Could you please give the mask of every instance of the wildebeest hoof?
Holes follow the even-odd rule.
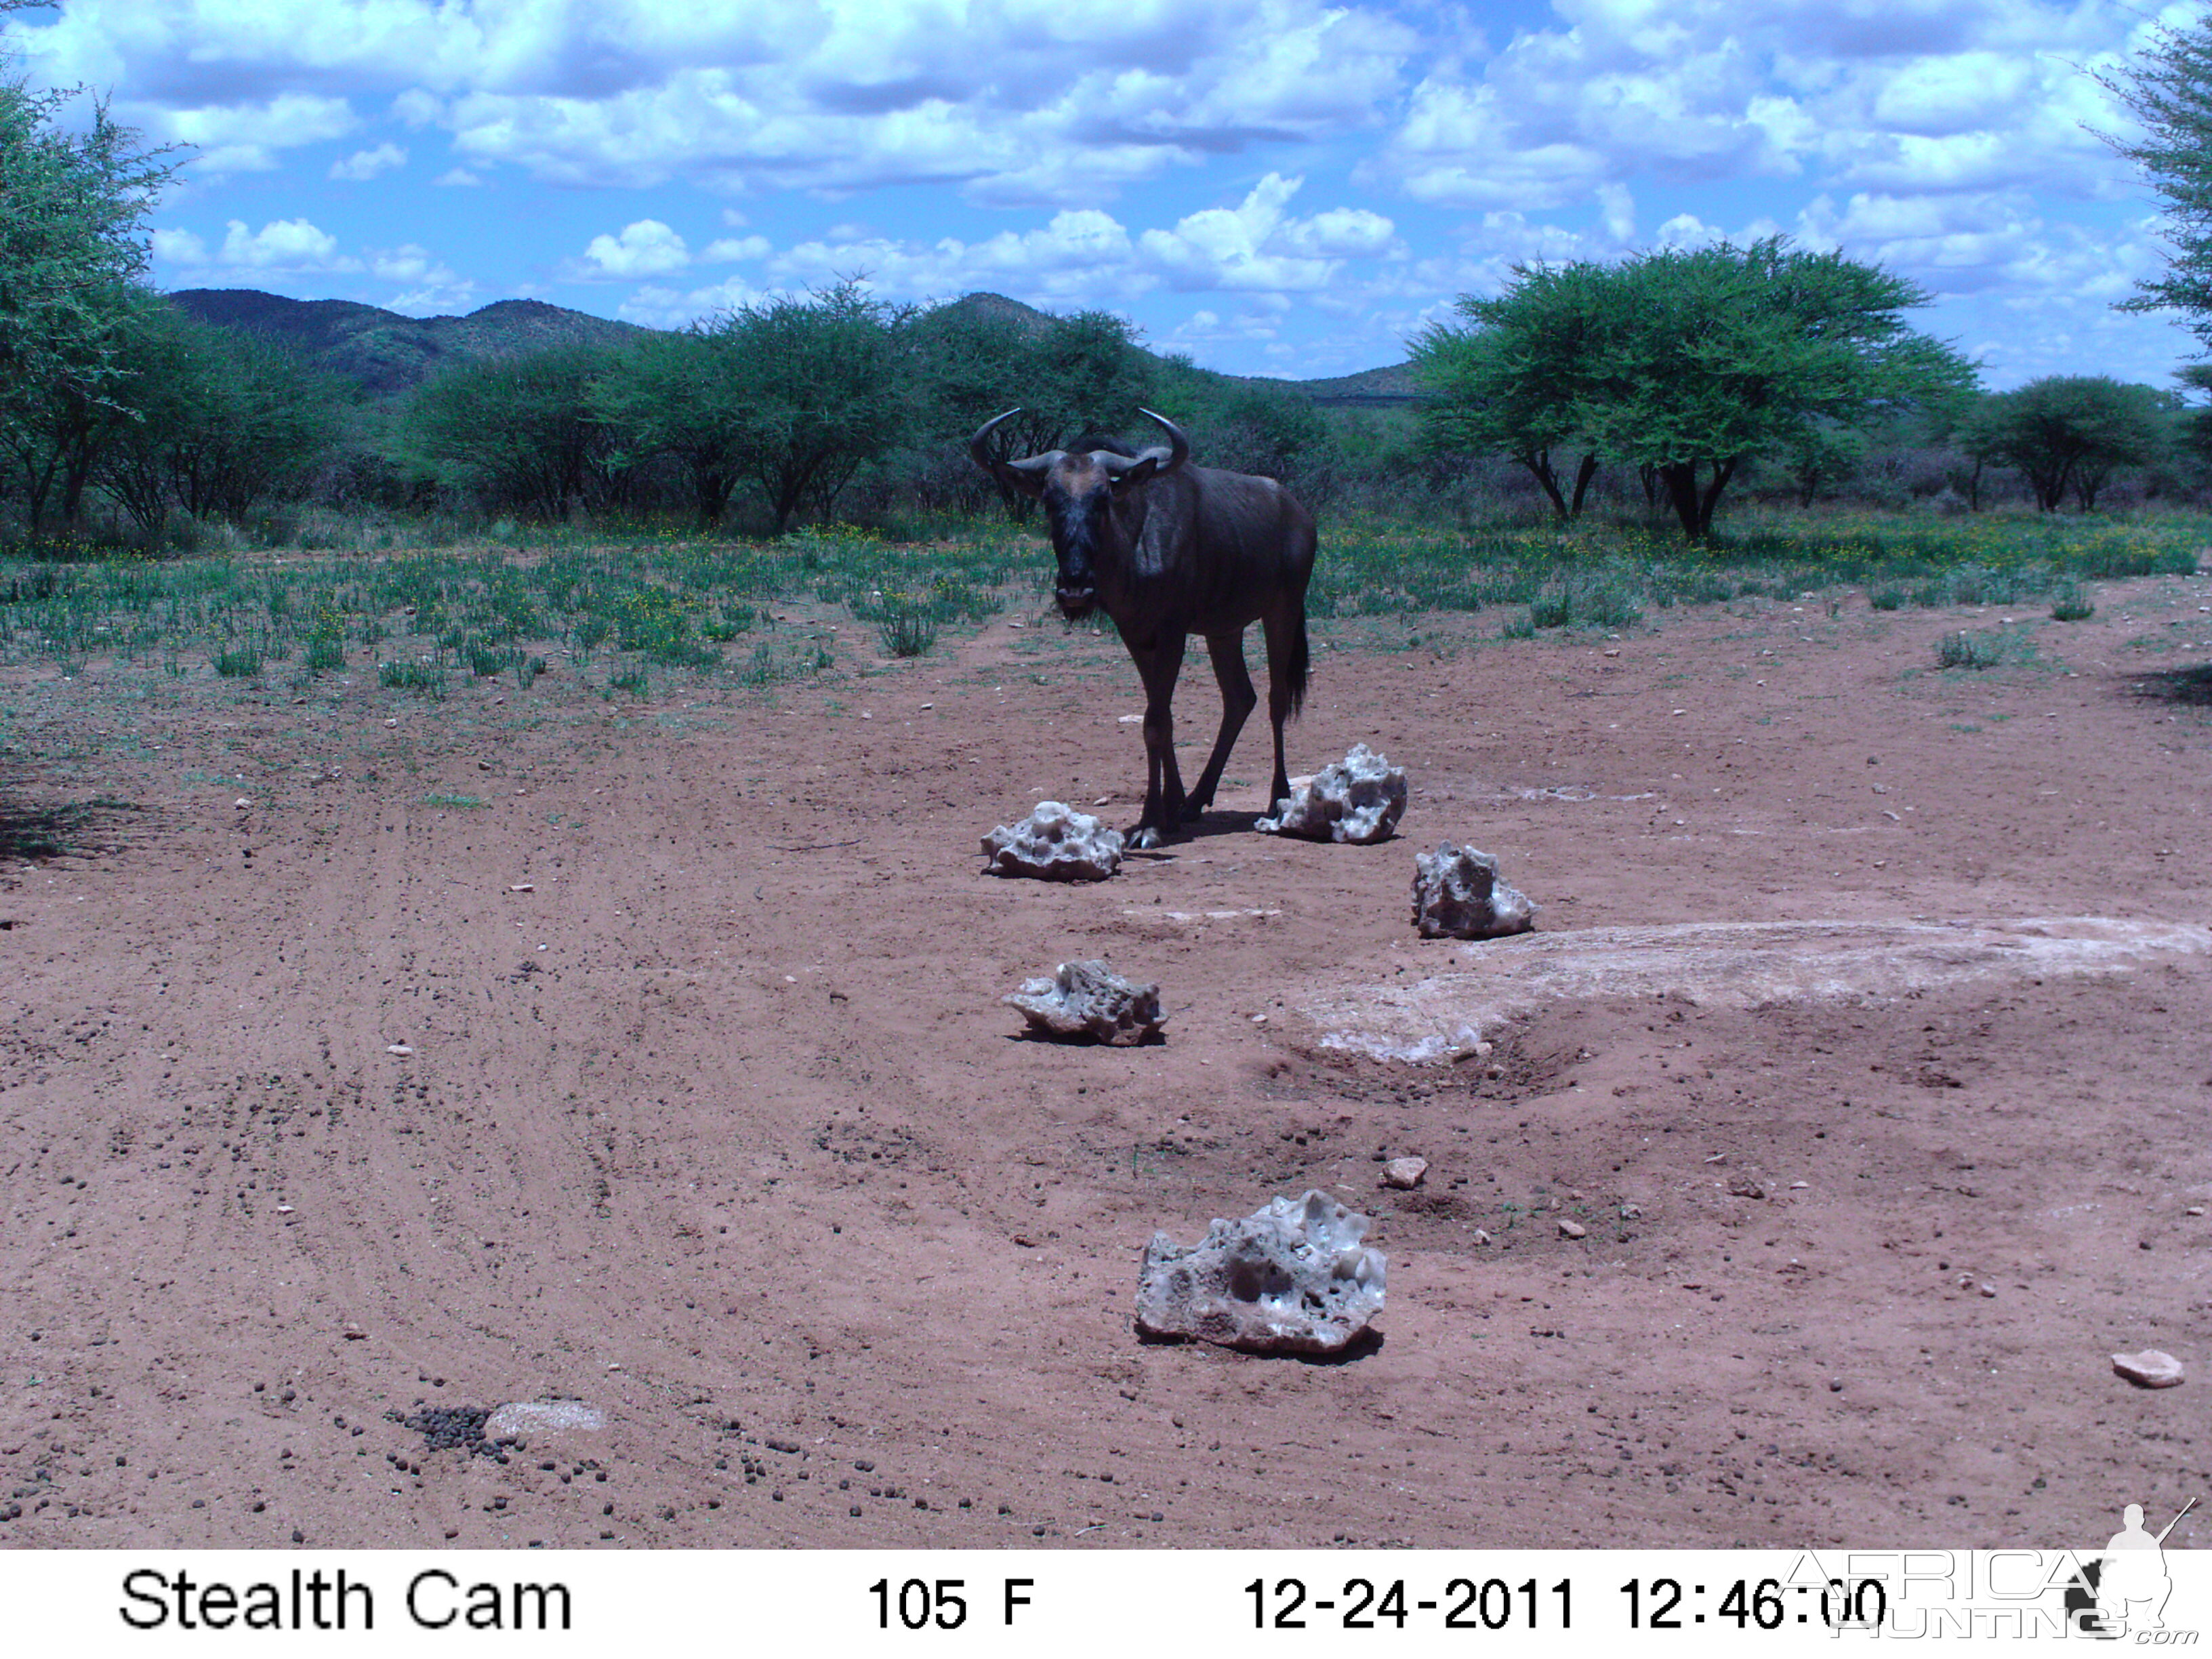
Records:
[[[1128,833],[1126,844],[1132,849],[1143,850],[1157,848],[1164,843],[1165,838],[1160,830],[1154,826],[1140,825]]]

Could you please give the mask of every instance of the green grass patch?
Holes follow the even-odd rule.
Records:
[[[878,624],[878,635],[886,653],[896,659],[920,657],[933,647],[938,637],[938,624],[933,617],[922,611],[899,610],[886,614]]]
[[[2054,593],[2050,614],[2054,620],[2069,623],[2087,620],[2094,614],[2096,606],[2079,583],[2063,584]]]
[[[386,661],[380,664],[378,669],[378,684],[384,688],[423,691],[434,699],[442,697],[446,688],[446,676],[443,669],[432,663]]]
[[[471,810],[486,808],[489,804],[483,799],[463,793],[434,793],[422,796],[421,803],[423,806],[441,809]]]
[[[837,671],[827,635],[811,626],[822,607],[842,611],[897,657],[1006,611],[1037,615],[1048,605],[1054,562],[1041,526],[936,520],[909,541],[839,525],[811,528],[775,542],[727,541],[665,527],[510,526],[510,537],[459,536],[450,522],[330,524],[326,545],[354,551],[390,547],[383,556],[253,561],[216,550],[163,560],[45,545],[0,558],[0,664],[113,662],[181,677],[187,665],[294,662],[312,676],[374,661],[380,684],[437,694],[447,673],[513,674],[526,686],[557,649],[580,669],[606,658],[606,674],[676,673],[752,685]],[[1309,608],[1318,621],[1502,610],[1502,633],[1582,626],[1619,630],[1680,605],[1796,604],[1813,592],[1838,610],[1857,587],[1875,610],[1984,605],[2061,609],[2094,581],[2191,570],[2212,530],[2207,516],[1811,514],[1748,510],[1699,548],[1655,526],[1589,519],[1565,527],[1523,519],[1441,525],[1325,514]]]
[[[1998,665],[2011,654],[2008,637],[1999,634],[1959,631],[1943,635],[1936,644],[1938,665],[1945,669],[1967,668],[1983,670]]]

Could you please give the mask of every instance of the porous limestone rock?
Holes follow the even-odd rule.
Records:
[[[1525,895],[1498,878],[1498,859],[1474,848],[1444,843],[1433,854],[1418,854],[1412,891],[1413,918],[1423,938],[1480,939],[1499,937],[1528,931],[1532,927],[1534,906]]]
[[[1205,1237],[1194,1246],[1179,1246],[1164,1232],[1156,1232],[1144,1253],[1137,1295],[1137,1328],[1149,1336],[1191,1338],[1253,1352],[1322,1354],[1339,1352],[1357,1337],[1383,1308],[1387,1261],[1382,1251],[1361,1245],[1370,1218],[1310,1189],[1297,1200],[1279,1197],[1245,1219],[1212,1221]]]
[[[1343,762],[1331,763],[1310,777],[1292,779],[1291,797],[1274,804],[1275,816],[1259,819],[1254,827],[1260,831],[1316,840],[1365,844],[1389,838],[1407,805],[1406,773],[1361,744],[1355,744]]]
[[[981,839],[981,851],[988,860],[987,873],[1067,881],[1105,880],[1119,869],[1124,842],[1121,833],[1106,827],[1101,820],[1058,801],[1043,800],[1024,819],[1012,826],[1000,825]]]
[[[1158,984],[1139,985],[1120,976],[1103,959],[1060,963],[1052,976],[1027,980],[1020,990],[1002,1000],[1023,1012],[1031,1026],[1062,1036],[1090,1036],[1104,1042],[1139,1042],[1158,1033],[1165,1018],[1159,1006]]]

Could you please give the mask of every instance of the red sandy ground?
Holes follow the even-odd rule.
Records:
[[[2207,1485],[2212,984],[2203,957],[2105,977],[1984,982],[1952,994],[1735,1012],[1674,1000],[1571,1004],[1498,1034],[1495,1063],[1396,1068],[1324,1052],[1294,1012],[1301,987],[1378,981],[1446,959],[1407,925],[1412,852],[1449,837],[1495,852],[1551,929],[1717,920],[2101,915],[2205,922],[2207,710],[2139,692],[2146,672],[2212,655],[2203,578],[2108,586],[2091,623],[2039,625],[2043,665],[1938,674],[1933,641],[2000,616],[1764,602],[1656,612],[1644,629],[1499,643],[1494,618],[1419,618],[1325,635],[1294,771],[1368,742],[1409,769],[1416,793],[1400,840],[1371,848],[1285,842],[1248,832],[1267,772],[1258,721],[1203,832],[1094,886],[980,878],[977,837],[1050,793],[1130,821],[1143,775],[1134,676],[1111,639],[1001,621],[920,659],[763,693],[726,684],[609,703],[562,667],[529,691],[486,680],[435,704],[371,684],[175,682],[145,666],[9,671],[0,790],[9,813],[104,796],[74,853],[0,862],[0,1502],[7,1545],[1006,1546],[2070,1544],[2106,1537],[2124,1501],[2163,1516]],[[1130,1318],[1139,1248],[1312,1185],[1370,1211],[1392,1263],[1381,1346],[1334,1365],[1138,1341]],[[1001,994],[1077,954],[1160,981],[1171,1017],[1163,1047],[1077,1048],[1024,1040]],[[603,1407],[609,1425],[493,1460],[436,1451],[385,1414],[551,1395]],[[2110,1353],[2148,1346],[2194,1368],[2180,1389],[2139,1392],[2112,1374]],[[1198,659],[1181,703],[1190,775],[1218,706]],[[1423,1190],[1381,1190],[1383,1155],[1430,1158]]]

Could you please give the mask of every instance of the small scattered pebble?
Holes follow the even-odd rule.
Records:
[[[2185,1377],[2183,1363],[2171,1355],[2159,1350],[2146,1350],[2134,1353],[2115,1353],[2110,1357],[2115,1373],[2135,1384],[2146,1389],[2161,1389],[2179,1385]]]
[[[393,1055],[404,1056],[411,1055],[414,1052],[410,1045],[404,1043],[393,1043],[387,1046],[386,1052]]]
[[[1423,1182],[1429,1167],[1428,1160],[1419,1157],[1403,1157],[1389,1161],[1382,1170],[1382,1182],[1385,1187],[1403,1190],[1411,1190],[1419,1188]]]
[[[1558,1230],[1562,1236],[1571,1240],[1578,1240],[1586,1237],[1586,1229],[1572,1219],[1562,1217],[1558,1221]]]

